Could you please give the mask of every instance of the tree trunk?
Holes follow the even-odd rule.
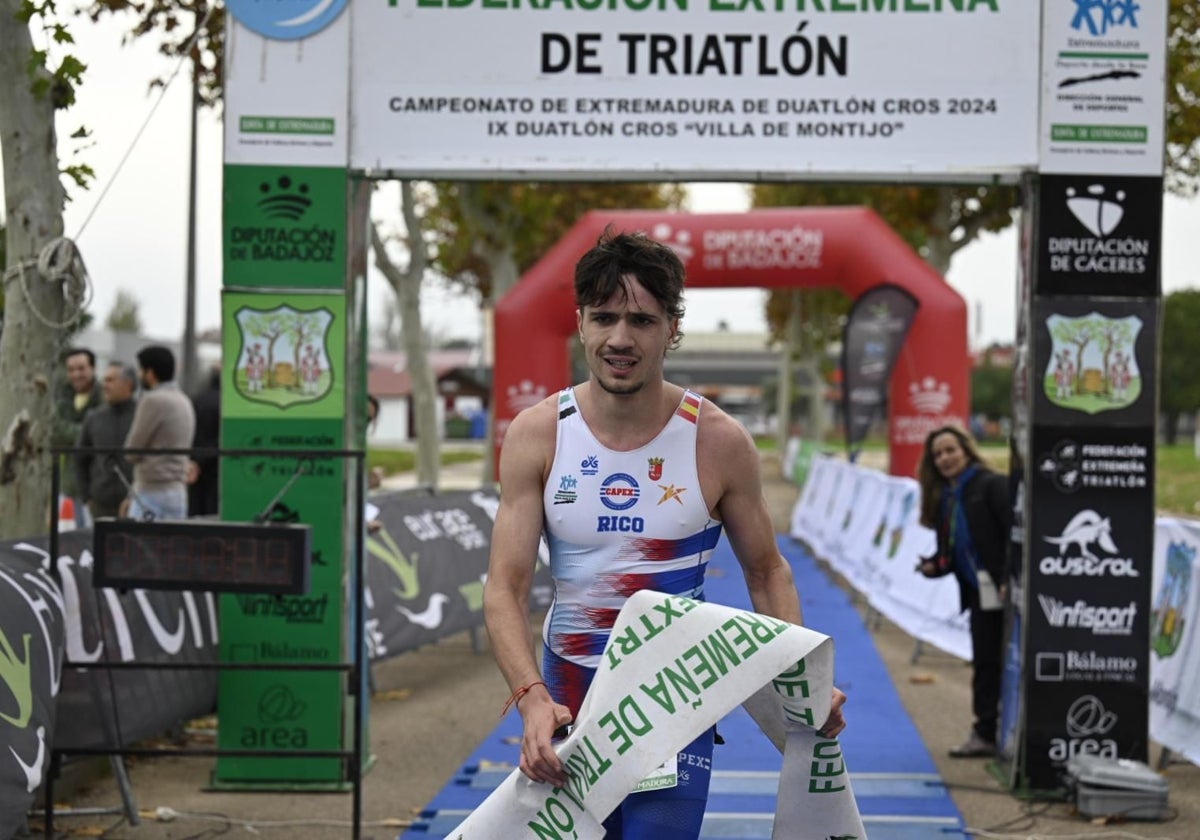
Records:
[[[493,307],[516,285],[520,278],[518,267],[511,245],[511,233],[505,229],[503,220],[488,212],[485,208],[479,193],[480,186],[474,182],[464,182],[460,187],[459,194],[463,215],[477,232],[474,241],[474,250],[485,262],[489,269],[492,293],[490,302]],[[494,425],[494,405],[489,405],[487,419],[487,432],[481,479],[484,485],[491,485],[496,477]],[[495,348],[489,348],[488,357],[495,359]]]
[[[395,292],[400,320],[401,337],[411,382],[417,444],[416,451],[417,483],[437,490],[440,478],[440,438],[437,426],[437,393],[436,382],[429,361],[420,309],[420,291],[428,260],[409,180],[401,181],[402,211],[408,235],[410,259],[406,270],[400,270],[388,256],[384,241],[376,226],[372,224],[371,234],[377,265]]]
[[[53,386],[63,331],[60,325],[65,304],[62,283],[44,280],[37,272],[36,259],[40,250],[63,233],[64,191],[59,181],[53,106],[49,97],[34,97],[26,67],[32,52],[30,30],[15,18],[22,5],[18,0],[0,0],[0,147],[2,151],[6,205],[7,269],[4,275],[5,301],[4,331],[0,334],[0,538],[30,537],[45,533],[51,499],[49,446],[54,418]]]
[[[1178,437],[1178,433],[1180,413],[1176,411],[1167,411],[1165,415],[1164,442],[1170,446],[1176,444]]]

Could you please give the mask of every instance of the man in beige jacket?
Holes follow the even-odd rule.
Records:
[[[127,449],[187,449],[191,447],[195,428],[195,415],[191,401],[178,387],[174,380],[175,360],[172,352],[166,347],[150,344],[137,353],[139,376],[144,392],[138,404],[125,445]],[[182,519],[187,517],[187,490],[188,458],[186,454],[168,455],[128,454],[127,459],[134,464],[133,485],[128,513],[132,518]]]

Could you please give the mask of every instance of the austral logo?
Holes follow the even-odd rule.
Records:
[[[1081,510],[1066,525],[1059,536],[1046,536],[1042,538],[1058,548],[1058,556],[1045,556],[1040,561],[1039,570],[1043,575],[1076,577],[1085,576],[1140,577],[1131,558],[1115,556],[1100,557],[1093,551],[1094,547],[1110,555],[1116,555],[1119,551],[1112,537],[1110,519],[1099,515],[1095,510]]]
[[[298,310],[286,304],[270,310],[242,307],[233,315],[240,341],[233,381],[238,394],[246,400],[285,409],[300,404],[317,402],[332,390],[335,375],[327,347],[327,338],[334,316],[329,309]]]
[[[618,511],[627,510],[636,504],[640,496],[640,488],[636,478],[626,473],[615,473],[604,479],[599,492],[602,503],[609,509]]]
[[[1091,236],[1049,236],[1047,241],[1051,273],[1090,274],[1142,276],[1146,274],[1152,245],[1147,238],[1114,236],[1125,217],[1126,191],[1118,189],[1111,191],[1103,184],[1093,182],[1082,193],[1074,187],[1066,188],[1065,202],[1071,215]]]

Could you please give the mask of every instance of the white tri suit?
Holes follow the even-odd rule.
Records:
[[[545,528],[556,594],[542,631],[545,642],[544,677],[551,695],[577,716],[619,610],[631,593],[650,590],[702,600],[706,566],[722,532],[722,524],[711,518],[701,492],[696,459],[697,431],[704,399],[689,391],[661,432],[648,444],[627,453],[610,450],[597,441],[580,413],[572,388],[559,395],[555,458],[544,492]],[[605,824],[609,840],[672,840],[698,837],[708,792],[714,733],[711,729],[679,753],[677,786],[632,794]]]

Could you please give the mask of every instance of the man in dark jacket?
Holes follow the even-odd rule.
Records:
[[[95,354],[87,348],[74,347],[67,350],[64,357],[65,379],[57,388],[55,399],[55,418],[52,437],[52,445],[62,447],[76,446],[85,417],[103,404],[100,384],[95,377]],[[90,524],[82,488],[77,485],[75,471],[72,467],[73,459],[64,455],[61,460],[61,493],[74,499],[76,527],[86,527]]]
[[[77,445],[84,450],[96,448],[122,448],[134,417],[137,374],[132,366],[114,362],[108,365],[102,383],[104,405],[91,412],[84,418]],[[74,458],[76,488],[92,517],[116,517],[121,502],[127,495],[127,482],[131,481],[133,467],[120,453],[94,453],[81,450]]]
[[[188,516],[216,515],[219,511],[219,458],[216,454],[194,452],[189,466],[188,483]],[[220,404],[221,368],[218,363],[209,372],[209,377],[205,388],[191,396],[196,421],[192,447],[198,449],[216,449],[219,445],[221,417]]]

